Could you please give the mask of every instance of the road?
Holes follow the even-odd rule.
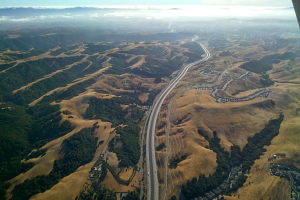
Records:
[[[150,113],[147,121],[146,127],[147,125],[146,134],[146,155],[147,177],[147,200],[159,200],[159,184],[158,179],[156,159],[155,150],[155,140],[156,124],[159,112],[164,101],[169,94],[175,87],[178,83],[186,74],[190,68],[202,62],[207,61],[210,57],[210,52],[206,49],[204,45],[200,43],[198,43],[205,52],[205,54],[203,58],[199,60],[189,64],[184,65],[182,69],[180,70],[178,74],[169,84],[157,97],[150,109]]]

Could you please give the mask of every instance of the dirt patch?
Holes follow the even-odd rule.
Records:
[[[138,97],[141,102],[143,103],[147,102],[149,97],[149,93],[141,93],[143,94],[139,95],[139,97]]]

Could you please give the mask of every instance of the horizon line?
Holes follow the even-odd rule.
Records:
[[[88,8],[109,9],[156,9],[160,8],[161,9],[176,9],[185,8],[206,7],[217,7],[221,8],[232,7],[238,7],[259,8],[264,9],[271,8],[284,9],[291,8],[295,8],[292,6],[263,6],[243,5],[194,5],[186,4],[184,5],[93,5],[63,6],[4,6],[0,6],[0,9],[8,9],[12,8],[15,9],[22,8],[43,9],[58,9],[79,8]]]

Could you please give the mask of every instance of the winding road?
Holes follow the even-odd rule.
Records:
[[[180,70],[178,74],[169,84],[157,97],[149,111],[150,113],[148,119],[146,123],[146,155],[147,177],[147,200],[159,200],[159,184],[158,179],[156,159],[155,150],[155,140],[156,124],[159,112],[163,103],[166,98],[175,87],[178,83],[186,74],[190,68],[201,63],[202,62],[207,61],[210,57],[210,52],[206,49],[204,45],[200,43],[198,43],[205,52],[205,54],[202,59],[189,64],[184,65],[182,69]]]

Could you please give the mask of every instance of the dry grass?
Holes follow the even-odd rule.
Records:
[[[54,161],[58,159],[59,159],[59,152],[62,141],[80,130],[82,128],[76,128],[71,132],[62,137],[61,137],[50,142],[43,146],[42,149],[46,148],[47,150],[46,154],[42,157],[41,157],[37,160],[35,160],[35,164],[31,169],[26,172],[19,175],[9,181],[10,185],[11,184],[8,190],[8,193],[10,193],[16,185],[21,183],[25,181],[26,179],[30,179],[35,177],[39,175],[45,175],[49,174],[52,169]]]
[[[103,68],[96,72],[77,79],[63,87],[56,88],[39,97],[28,105],[33,106],[41,101],[45,97],[57,92],[64,91],[75,85],[87,80],[98,79],[94,84],[86,88],[86,91],[68,100],[64,100],[58,103],[52,103],[60,105],[62,111],[68,111],[72,114],[62,114],[63,120],[69,120],[76,128],[65,135],[50,142],[43,146],[47,151],[44,156],[37,158],[31,159],[30,162],[34,162],[35,166],[26,172],[10,180],[11,184],[9,191],[10,194],[15,185],[22,183],[25,179],[31,179],[39,175],[48,175],[52,169],[54,161],[60,158],[61,155],[59,154],[62,142],[84,128],[92,127],[97,121],[100,127],[98,132],[99,140],[104,141],[98,148],[93,160],[89,163],[80,167],[73,173],[65,177],[58,183],[50,189],[40,194],[35,195],[30,199],[74,199],[82,189],[84,185],[90,184],[88,177],[91,168],[99,157],[100,153],[107,149],[108,143],[116,135],[110,133],[115,132],[110,123],[99,120],[87,120],[82,117],[88,106],[86,99],[93,97],[107,99],[120,97],[114,94],[118,93],[118,95],[123,92],[134,92],[133,88],[140,86],[146,88],[150,91],[161,89],[166,83],[154,84],[154,78],[143,78],[133,74],[111,75],[107,74],[103,75],[104,72],[111,67],[109,54],[117,52],[122,49],[116,48],[99,55],[106,58]],[[136,174],[129,186],[119,185],[109,172],[103,183],[103,185],[108,189],[119,192],[133,191],[140,186],[140,173]],[[68,55],[61,53],[56,57],[49,54],[61,47],[54,48],[43,54],[36,56],[20,60],[12,67],[8,69],[0,71],[2,73],[15,67],[24,62],[47,58],[54,58],[67,57],[77,55],[84,55],[85,46],[83,45],[72,51],[72,55]],[[130,50],[140,46],[158,46],[164,49],[164,57],[170,57],[172,51],[178,51],[182,48],[166,43],[147,44],[145,43],[139,43],[135,44],[131,44],[121,50]],[[87,61],[87,55],[80,61],[67,66],[64,69],[56,71],[30,83],[14,91],[16,93],[66,70],[71,68],[77,64]],[[108,163],[119,171],[118,164],[119,161],[114,153],[108,153]],[[129,68],[137,68],[144,64],[146,56],[138,55],[139,60]],[[122,170],[120,174],[121,178],[128,179],[134,169]],[[140,101],[144,102],[148,101],[149,93],[144,93],[139,96]],[[192,165],[192,161],[188,160],[187,163],[182,163],[181,169]],[[195,161],[197,165],[198,162],[204,164],[203,161]],[[203,150],[201,148],[196,151],[199,152]],[[197,150],[197,144],[193,144]],[[215,162],[214,155],[212,161]],[[132,61],[133,57],[128,62]],[[103,93],[95,92],[102,91]],[[195,175],[192,174],[187,177]]]
[[[295,61],[296,65],[295,63],[291,68],[291,63],[290,65],[289,61],[283,61],[275,65],[274,66],[274,67],[270,74],[270,77],[278,82],[293,83],[300,84],[300,77],[299,79],[300,73],[300,63],[299,65],[300,58],[299,58]]]
[[[55,47],[44,53],[39,55],[26,58],[22,59],[16,60],[16,64],[4,70],[0,71],[0,74],[12,69],[18,66],[19,64],[31,61],[34,61],[47,58],[56,58],[71,57],[75,55],[64,55],[54,56],[50,55],[52,51],[55,51],[61,47]],[[13,62],[15,62],[14,60]]]
[[[300,166],[299,146],[298,142],[297,134],[300,130],[299,124],[300,116],[299,112],[296,118],[290,116],[295,115],[296,109],[300,110],[300,85],[298,84],[299,78],[299,66],[294,66],[288,70],[286,68],[291,67],[289,62],[282,62],[274,66],[274,69],[270,73],[270,78],[283,82],[289,82],[289,84],[276,84],[271,88],[272,92],[268,99],[260,98],[245,102],[231,102],[223,104],[216,102],[210,95],[210,91],[204,91],[189,89],[191,85],[201,83],[206,80],[212,80],[213,76],[208,77],[200,76],[197,70],[207,67],[212,67],[214,70],[231,72],[224,75],[235,73],[240,74],[246,72],[238,67],[244,62],[244,58],[251,60],[256,60],[268,55],[274,54],[274,51],[267,51],[258,45],[248,47],[237,45],[231,45],[225,50],[230,50],[233,56],[218,57],[219,52],[213,52],[214,59],[193,69],[178,86],[176,90],[179,94],[175,99],[172,107],[170,120],[174,126],[171,127],[169,160],[183,153],[189,155],[186,159],[178,164],[177,169],[168,169],[168,193],[165,199],[169,199],[173,194],[178,196],[180,186],[188,179],[192,177],[197,177],[201,174],[208,174],[213,172],[216,165],[214,158],[214,153],[207,149],[207,142],[203,137],[198,134],[198,129],[209,135],[216,131],[223,147],[228,150],[234,144],[238,145],[242,148],[247,142],[247,138],[254,135],[261,130],[270,119],[275,117],[282,110],[288,118],[283,122],[280,131],[280,135],[273,140],[264,156],[257,160],[251,170],[247,182],[234,196],[225,198],[230,199],[287,199],[289,195],[288,182],[279,178],[270,176],[267,162],[267,158],[274,153],[286,153],[288,162],[292,163],[296,166]],[[236,97],[246,96],[256,91],[260,86],[260,77],[256,74],[252,73],[250,77],[246,80],[234,81],[228,89],[228,94],[238,93]],[[159,180],[161,182],[160,189],[164,193],[164,164],[167,152],[164,150],[157,152]],[[158,130],[159,136],[156,137],[157,146],[162,143],[166,143],[167,136],[166,135],[167,128],[159,126],[160,130]],[[166,109],[164,105],[159,125],[165,123]],[[286,49],[279,49],[278,53],[285,53]],[[200,167],[202,171],[196,171],[200,169],[194,169],[195,165]],[[214,84],[223,82],[218,78]],[[270,99],[274,101],[276,105],[273,105]],[[204,158],[204,164],[200,159]],[[171,100],[168,97],[167,103]],[[173,91],[171,96],[175,94]]]
[[[87,128],[98,122],[99,127],[97,130],[97,136],[99,141],[105,141],[97,149],[96,153],[93,160],[89,163],[79,168],[75,172],[64,178],[57,184],[50,189],[43,193],[35,195],[32,199],[74,199],[78,195],[81,190],[83,186],[88,180],[88,175],[91,168],[95,163],[101,153],[106,149],[109,141],[115,136],[111,134],[114,130],[109,122],[103,122],[100,120],[85,120],[82,116],[86,109],[88,105],[83,103],[84,99],[94,96],[98,98],[112,98],[116,96],[112,95],[104,94],[92,92],[87,91],[69,100],[65,100],[60,102],[61,110],[67,110],[71,112],[73,118],[68,118],[68,115],[63,115],[63,119],[69,120],[72,124],[76,126],[76,129],[70,133],[62,137],[57,139],[57,145],[55,149],[58,153],[61,144],[63,140],[69,137],[83,128]],[[66,193],[66,190],[71,192]],[[46,155],[48,154],[48,150]]]
[[[214,100],[210,95],[208,91],[189,90],[176,100],[174,111],[175,115],[172,116],[171,121],[176,124],[180,125],[184,125],[189,122],[184,122],[185,120],[192,121],[189,125],[196,129],[200,129],[210,134],[214,131],[216,131],[221,139],[223,145],[227,150],[234,143],[243,147],[246,143],[249,136],[253,135],[263,128],[266,123],[273,115],[271,109],[263,109],[253,106],[254,103],[262,102],[264,100],[253,100],[248,102],[230,103],[223,104],[217,103]],[[188,114],[190,119],[185,119]]]
[[[79,78],[63,87],[59,87],[52,90],[43,95],[35,100],[29,104],[29,106],[33,106],[40,102],[44,97],[54,94],[56,92],[63,91],[73,86],[83,82],[87,80],[89,80],[97,77],[103,73],[104,72],[112,66],[109,63],[109,59],[104,63],[104,67],[97,71],[91,74],[87,75],[82,78]]]
[[[63,69],[57,70],[49,74],[48,74],[41,78],[27,84],[17,89],[12,92],[14,94],[18,92],[26,89],[40,82],[50,78],[58,74],[70,69],[75,66],[87,61],[88,57],[90,56],[85,56],[85,57],[78,61],[64,67]],[[89,66],[93,63],[90,61],[88,61],[89,62]]]
[[[136,187],[139,187],[140,183],[140,178],[139,173],[136,173],[136,174],[132,181],[128,186],[119,184],[114,178],[112,174],[111,174],[109,170],[108,172],[105,179],[102,183],[103,187],[104,187],[112,191],[117,192],[122,192],[135,191]]]
[[[123,169],[122,170],[119,175],[120,178],[124,180],[128,180],[134,171],[134,169],[130,167],[131,168],[127,168]]]
[[[141,102],[143,103],[147,102],[149,97],[149,93],[143,93],[138,97]]]
[[[127,60],[127,62],[129,62],[133,60],[131,59],[138,58],[140,59],[134,64],[128,67],[128,68],[133,69],[134,69],[138,68],[144,64],[145,64],[146,60],[145,61],[146,57],[147,56],[133,56],[132,58]]]
[[[198,129],[211,136],[213,131],[216,131],[223,147],[228,150],[234,144],[238,145],[242,148],[247,142],[247,138],[260,131],[265,125],[270,118],[274,117],[273,108],[266,106],[261,106],[268,100],[263,98],[258,98],[250,101],[237,103],[231,102],[223,104],[217,103],[210,95],[210,91],[204,91],[193,89],[179,90],[189,85],[189,77],[194,75],[192,72],[185,80],[180,83],[177,89],[173,92],[171,96],[176,94],[176,97],[172,104],[171,110],[170,121],[173,125],[171,130],[171,134],[169,138],[170,146],[169,160],[180,155],[187,155],[188,157],[183,161],[181,161],[175,169],[168,169],[168,186],[166,199],[168,199],[173,195],[178,195],[182,184],[189,180],[202,174],[207,175],[213,173],[216,167],[216,157],[215,153],[207,148],[208,144],[206,140],[198,133]],[[164,169],[164,164],[166,156],[166,151],[157,151],[159,178],[161,182],[160,188],[162,192],[165,190]],[[166,141],[166,134],[157,137],[157,145]],[[241,92],[238,96],[244,96],[255,92],[256,90]],[[164,110],[160,113],[162,122],[166,115],[166,111]],[[238,70],[234,64],[229,70]],[[157,132],[166,132],[165,127]]]
[[[165,179],[164,175],[165,171],[165,161],[167,152],[169,161],[177,157],[182,155],[186,155],[188,157],[186,159],[178,163],[177,167],[174,169],[169,168],[167,172],[167,191],[166,198],[168,199],[175,194],[179,194],[180,189],[181,185],[190,180],[201,175],[202,174],[206,175],[211,174],[214,172],[216,165],[216,156],[214,152],[206,148],[208,145],[207,141],[200,135],[198,133],[193,120],[188,120],[183,124],[177,125],[173,125],[170,131],[169,140],[169,145],[168,152],[165,151],[161,151],[157,152],[158,168],[160,183],[160,190],[165,192]],[[157,146],[162,143],[166,144],[166,134],[156,137]],[[160,123],[165,120],[166,113],[165,111],[166,107],[162,107],[164,108],[160,115]],[[169,116],[173,117],[178,114],[173,108]],[[165,132],[166,130],[163,126],[163,128],[157,132]],[[162,192],[161,195],[165,194]],[[176,105],[177,98],[175,102]],[[160,198],[164,198],[163,196]]]
[[[48,143],[41,148],[47,150],[46,154],[42,157],[37,158],[29,161],[34,161],[35,164],[33,168],[32,168],[26,172],[21,174],[10,180],[11,184],[9,190],[9,194],[16,185],[21,183],[27,179],[33,178],[39,175],[45,175],[49,174],[52,169],[55,160],[59,159],[60,155],[59,153],[62,142],[66,139],[70,137],[78,132],[82,129],[92,127],[97,121],[100,127],[99,129],[102,134],[98,135],[100,140],[103,140],[106,148],[109,140],[111,139],[109,133],[114,130],[109,122],[103,122],[100,120],[85,120],[82,116],[89,105],[84,103],[84,100],[92,96],[99,98],[113,98],[117,96],[106,94],[96,93],[91,91],[87,91],[69,100],[64,100],[59,103],[62,112],[66,110],[72,113],[71,114],[72,118],[69,118],[70,115],[66,115],[62,114],[63,120],[67,120],[71,122],[75,127],[75,129],[67,134]],[[65,181],[70,182],[72,179],[72,175],[68,175],[70,176],[63,178],[61,188],[68,187],[63,184]],[[87,165],[80,170],[81,171],[74,174],[79,174],[86,173],[90,165]],[[53,192],[59,194],[60,186],[54,186]],[[51,198],[52,193],[45,192],[42,196],[43,198],[49,194]],[[76,182],[77,186],[85,179],[81,179],[80,178],[81,182]],[[104,148],[102,144],[99,148]],[[61,190],[62,193],[65,190]]]
[[[272,144],[267,147],[267,152],[257,160],[251,169],[249,177],[243,187],[238,190],[233,196],[248,200],[254,199],[288,199],[290,194],[288,182],[284,179],[282,179],[270,175],[268,168],[268,163],[267,159],[272,155],[276,153],[282,153],[286,154],[287,158],[281,162],[285,163],[287,161],[300,169],[300,158],[299,153],[300,146],[299,142],[300,122],[300,116],[295,112],[297,108],[300,108],[300,87],[296,85],[292,86],[288,84],[279,84],[272,89],[277,92],[272,95],[278,105],[277,110],[283,111],[285,118],[281,126],[279,135],[272,140]],[[231,197],[226,199],[232,199]]]
[[[89,163],[80,167],[73,173],[68,176],[64,177],[61,181],[50,189],[42,193],[35,195],[29,199],[34,200],[45,200],[60,199],[64,200],[75,199],[81,191],[84,184],[89,182],[88,178],[90,170],[93,166],[99,157],[104,151],[107,147],[108,143],[114,136],[110,134],[114,129],[107,125],[109,124],[104,123],[97,129],[97,133],[98,141],[102,140],[106,141],[98,147],[94,156],[93,160]]]

